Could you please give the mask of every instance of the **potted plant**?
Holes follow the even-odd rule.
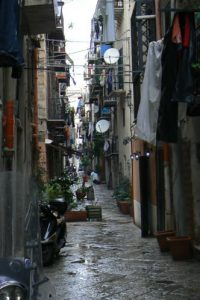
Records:
[[[58,177],[60,178],[56,178],[52,179],[45,185],[43,193],[43,198],[44,200],[49,202],[60,198],[64,198],[64,200],[68,203],[68,209],[73,202],[73,193],[70,188],[71,184],[71,182],[68,178],[64,177]]]
[[[75,193],[76,193],[77,200],[79,200],[79,201],[84,199],[86,197],[87,193],[87,188],[84,186],[82,186],[78,188]]]
[[[174,260],[182,260],[191,258],[193,253],[192,252],[192,238],[189,236],[169,236],[171,237],[167,237],[167,239],[169,246],[170,252]]]
[[[83,167],[86,174],[87,172],[87,170],[90,165],[91,165],[91,160],[89,156],[87,155],[83,155],[80,160],[81,160],[81,164]]]
[[[72,211],[67,211],[65,214],[65,218],[67,222],[83,221],[87,221],[87,211],[85,210],[70,210]]]
[[[118,207],[123,214],[130,214],[131,198],[131,187],[129,179],[130,178],[124,177],[120,179],[119,183],[115,188],[113,193],[113,197],[116,199]]]
[[[167,240],[168,237],[175,236],[175,231],[171,230],[166,230],[164,231],[157,231],[154,235],[157,239],[158,244],[161,252],[169,251],[169,244]]]

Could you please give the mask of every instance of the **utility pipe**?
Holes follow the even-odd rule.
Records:
[[[162,38],[162,34],[161,21],[160,4],[160,0],[155,0],[155,7],[156,23],[156,39],[159,40]]]
[[[38,49],[36,48],[34,48],[33,53],[33,57],[34,81],[34,106],[33,123],[34,121],[33,128],[33,140],[35,148],[38,149],[38,74],[37,70],[38,62]]]
[[[12,100],[7,100],[5,103],[5,146],[6,150],[13,150],[14,146],[14,101]]]

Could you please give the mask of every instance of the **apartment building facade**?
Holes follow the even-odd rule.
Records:
[[[90,102],[98,106],[101,113],[94,115],[94,125],[102,119],[107,119],[110,123],[109,130],[102,134],[104,142],[104,151],[105,179],[107,184],[113,188],[121,176],[129,176],[133,189],[132,196],[134,221],[141,229],[141,236],[150,236],[157,230],[176,229],[178,234],[185,235],[190,234],[198,244],[199,238],[199,222],[198,189],[197,181],[198,175],[198,135],[196,130],[198,122],[198,113],[196,109],[193,115],[188,112],[193,103],[188,104],[176,103],[177,107],[183,114],[183,120],[173,119],[172,134],[177,130],[178,135],[175,140],[168,140],[166,136],[159,136],[158,118],[162,112],[162,99],[161,86],[165,73],[154,73],[158,66],[162,67],[163,59],[162,53],[168,32],[172,28],[175,16],[179,14],[187,19],[188,14],[192,17],[191,26],[194,30],[190,35],[194,34],[198,54],[199,25],[199,5],[197,0],[191,7],[188,1],[163,1],[140,0],[136,1],[98,1],[93,20],[92,33],[93,41],[88,58],[87,80],[90,87]],[[117,60],[113,63],[105,62],[104,52],[110,48],[118,50]],[[198,75],[194,75],[193,88],[191,94],[196,96],[191,99],[198,99],[199,83]],[[163,124],[167,134],[171,131],[168,126],[169,115]],[[154,96],[152,102],[161,101],[151,108],[147,100]],[[107,31],[107,24],[112,23],[108,29],[114,28],[110,40]],[[144,132],[138,134],[140,126],[143,122],[146,126]],[[153,127],[153,137],[145,136]],[[171,117],[178,112],[170,107]],[[154,86],[155,74],[158,74],[157,86]],[[170,75],[167,76],[166,86],[170,84]],[[101,111],[106,111],[108,115],[103,115]],[[182,112],[184,104],[186,113]],[[146,73],[151,66],[150,73]],[[151,113],[155,111],[153,119]],[[152,87],[151,92],[147,89]]]

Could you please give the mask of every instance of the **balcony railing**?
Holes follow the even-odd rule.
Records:
[[[114,5],[114,10],[115,20],[120,21],[121,18],[123,14],[124,10],[124,4],[123,0],[115,0]]]

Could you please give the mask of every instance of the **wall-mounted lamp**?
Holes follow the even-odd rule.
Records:
[[[140,156],[141,157],[145,157],[149,158],[151,155],[152,149],[147,149],[144,151],[144,155],[143,153],[142,155],[140,151],[137,151],[131,154],[130,157],[132,160],[138,160]]]
[[[151,149],[146,149],[144,153],[144,157],[145,156],[149,158],[151,154]]]
[[[132,160],[138,160],[141,155],[141,152],[137,151],[137,152],[132,153],[130,157]]]

